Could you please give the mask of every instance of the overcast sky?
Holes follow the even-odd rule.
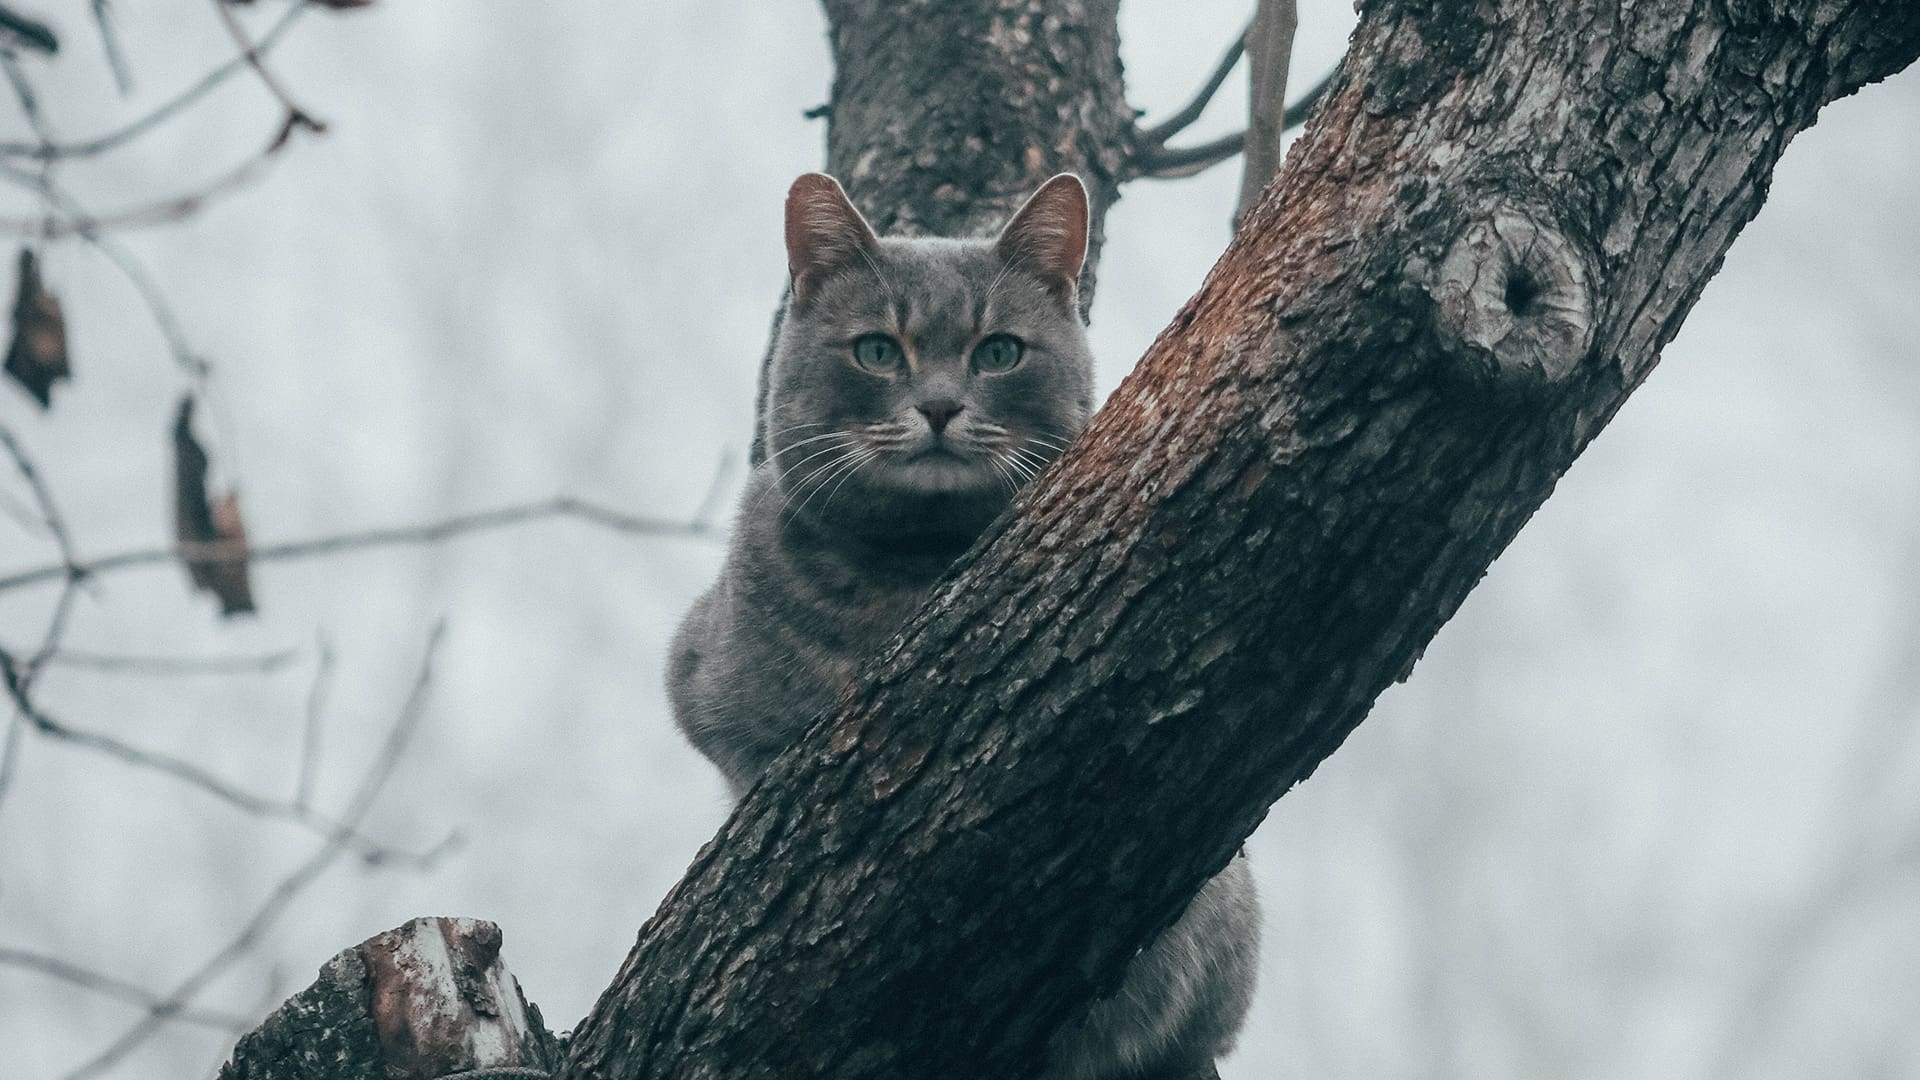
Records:
[[[1429,1075],[1532,1078],[1895,1076],[1920,1073],[1920,753],[1910,736],[1920,715],[1920,303],[1920,84],[1911,73],[1832,106],[1786,153],[1771,193],[1653,377],[1577,465],[1415,670],[1318,774],[1281,802],[1251,844],[1268,923],[1262,989],[1228,1080]],[[820,12],[808,3],[402,5],[305,19],[273,61],[292,94],[331,128],[296,143],[261,181],[183,224],[125,235],[214,369],[206,437],[258,540],[289,539],[572,493],[636,512],[685,519],[748,438],[755,371],[783,273],[780,200],[793,175],[822,165],[824,127],[800,114],[825,99],[830,78]],[[672,731],[660,678],[669,633],[720,561],[716,542],[625,537],[563,522],[411,550],[258,567],[259,617],[223,623],[172,567],[104,577],[81,597],[69,641],[77,649],[196,657],[299,648],[300,660],[273,675],[157,681],[56,667],[42,683],[48,711],[274,793],[291,790],[318,640],[333,653],[320,791],[337,808],[402,700],[433,625],[448,626],[424,726],[368,827],[392,843],[422,847],[457,828],[466,846],[430,875],[344,864],[319,881],[202,1003],[245,1012],[269,1009],[338,950],[418,914],[472,914],[503,925],[508,963],[555,1026],[570,1027],[607,983],[643,921],[727,811],[719,776]],[[34,947],[164,991],[219,946],[317,841],[122,765],[29,737],[0,815],[0,946]],[[10,387],[0,391],[0,418],[37,456],[86,554],[163,542],[169,528],[164,430],[186,380],[126,278],[87,247],[51,245],[44,261],[68,309],[76,378],[45,417]],[[1182,182],[1135,182],[1111,214],[1092,326],[1103,391],[1117,382],[1225,246],[1237,165]],[[68,42],[58,62],[28,64],[58,134],[80,137],[164,97],[231,52],[209,4],[115,4],[137,92],[116,97],[80,0],[46,4]],[[259,84],[239,78],[190,118],[58,177],[96,211],[192,188],[267,140],[278,114]],[[1121,17],[1130,101],[1154,115],[1179,105],[1240,27],[1245,0],[1126,0]],[[9,1079],[59,1077],[136,1019],[130,1008],[0,966],[0,1040]],[[220,1034],[182,1027],[158,1037],[114,1077],[201,1076],[225,1053]],[[1311,81],[1336,63],[1353,16],[1347,4],[1303,3],[1295,72]],[[53,592],[0,593],[0,644],[35,641]],[[46,538],[0,513],[0,574],[54,557]],[[1232,129],[1245,91],[1237,77],[1194,138]],[[0,140],[27,137],[16,109],[0,120]],[[33,210],[9,191],[0,213]]]

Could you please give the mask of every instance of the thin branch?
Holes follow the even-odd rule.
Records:
[[[38,505],[40,516],[54,540],[60,555],[64,586],[56,602],[41,644],[30,657],[15,670],[15,662],[4,653],[0,653],[7,666],[6,677],[9,689],[16,687],[23,713],[30,708],[27,700],[32,684],[47,661],[57,650],[64,636],[81,576],[75,565],[75,550],[64,517],[51,491],[30,454],[9,429],[0,425],[0,443],[26,482]]]
[[[39,20],[14,12],[10,6],[0,5],[0,40],[50,55],[58,52],[59,46],[58,38],[49,26]]]
[[[470,533],[509,527],[550,518],[574,518],[620,533],[709,539],[718,536],[718,527],[701,521],[672,521],[629,514],[573,497],[561,496],[546,500],[459,515],[429,523],[364,530],[304,540],[244,547],[225,543],[197,543],[125,551],[75,564],[79,574],[89,578],[130,567],[170,564],[183,558],[206,563],[245,561],[254,563],[315,557],[381,547],[435,544]],[[45,565],[0,576],[0,592],[60,578],[68,573],[66,565]]]
[[[27,723],[42,736],[115,759],[129,766],[163,775],[212,797],[250,816],[295,824],[322,835],[334,835],[345,827],[342,822],[310,807],[258,794],[231,782],[188,759],[139,747],[107,734],[75,727],[54,717],[33,700],[20,673],[27,666],[5,651],[0,649],[0,682]],[[430,866],[451,848],[445,839],[426,852],[412,853],[395,850],[357,833],[348,837],[359,856],[373,863]]]
[[[1191,147],[1172,148],[1143,142],[1131,161],[1131,177],[1155,179],[1173,179],[1189,177],[1241,153],[1247,134],[1243,131]],[[1303,125],[1332,84],[1336,73],[1330,73],[1299,99],[1287,107],[1283,119],[1284,131]]]
[[[118,90],[124,96],[132,90],[132,81],[129,68],[119,44],[118,34],[111,17],[109,0],[91,0],[91,10],[100,38],[105,58]]]
[[[294,102],[291,96],[267,66],[256,45],[249,37],[227,0],[211,0],[233,41],[241,50],[241,55],[254,70],[261,82],[278,101],[287,115],[289,128],[300,126],[318,133],[324,133],[328,126]]]
[[[1160,124],[1145,129],[1141,134],[1154,145],[1164,146],[1167,140],[1183,131],[1200,117],[1243,54],[1251,27],[1239,35],[1219,60],[1203,86],[1189,102]]]
[[[74,561],[74,550],[68,529],[49,488],[32,458],[10,429],[0,424],[0,447],[4,448],[28,486],[38,506],[40,518],[57,545],[65,565],[70,567]]]
[[[110,998],[153,1010],[163,1006],[162,996],[129,981],[54,957],[19,948],[0,947],[0,966],[29,970]],[[255,1023],[255,1019],[240,1014],[200,1009],[183,1008],[173,1011],[171,1018],[178,1022],[211,1028],[225,1032],[244,1032]]]
[[[181,324],[162,290],[136,258],[105,233],[90,227],[76,229],[78,235],[108,259],[134,288],[151,314],[174,359],[206,394],[210,364],[192,350]],[[84,223],[93,216],[55,185],[44,171],[36,173],[0,163],[0,177],[35,191],[51,204],[65,212],[70,220]]]
[[[293,804],[302,808],[309,806],[320,754],[322,720],[334,665],[334,657],[330,644],[321,636],[317,642],[317,660],[315,673],[309,688],[304,710],[304,726],[299,767]]]
[[[28,721],[17,711],[7,717],[7,729],[0,744],[0,806],[4,806],[5,800],[18,773],[18,762],[23,740],[23,734]]]
[[[1291,52],[1297,24],[1295,0],[1258,0],[1255,18],[1247,33],[1249,60],[1249,120],[1243,152],[1243,178],[1235,216],[1238,221],[1252,208],[1272,177],[1277,174],[1281,160],[1281,139],[1286,126],[1285,98]]]
[[[286,649],[252,655],[193,657],[106,653],[60,648],[45,658],[43,665],[49,667],[81,668],[100,673],[145,676],[220,676],[238,674],[271,674],[296,661],[301,653],[296,649]]]
[[[4,69],[23,114],[41,146],[50,145],[54,140],[36,95],[14,52],[10,49],[0,48],[0,64]]]
[[[252,60],[268,55],[307,10],[308,3],[296,2],[268,31],[254,48],[214,68],[173,98],[121,128],[88,139],[66,143],[49,140],[33,143],[0,143],[0,156],[45,160],[90,157],[109,151],[150,131],[189,108],[235,74],[248,68]]]
[[[145,227],[178,222],[192,216],[213,199],[242,189],[258,178],[267,166],[289,144],[291,135],[301,124],[299,114],[288,113],[263,148],[251,154],[226,172],[189,192],[102,214],[86,214],[60,218],[51,216],[0,218],[0,231],[54,239],[76,236],[93,239],[105,231]],[[48,185],[35,184],[44,194]]]
[[[1180,148],[1166,148],[1143,154],[1137,163],[1139,177],[1152,179],[1177,179],[1190,177],[1240,154],[1245,146],[1245,132],[1241,131],[1196,146]]]
[[[444,633],[444,623],[433,629],[417,677],[373,764],[348,803],[337,828],[312,855],[278,883],[235,936],[212,955],[109,1046],[65,1076],[64,1080],[87,1080],[111,1069],[173,1017],[190,1007],[195,998],[257,944],[295,899],[350,848],[359,826],[386,783],[419,723],[432,677],[433,662]]]

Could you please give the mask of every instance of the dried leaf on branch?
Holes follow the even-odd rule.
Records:
[[[245,528],[238,508],[237,493],[229,492],[215,499],[206,490],[210,459],[192,432],[193,398],[182,399],[173,431],[175,474],[176,537],[192,583],[197,589],[214,593],[225,616],[256,611],[250,587]]]
[[[5,373],[16,381],[44,408],[50,407],[52,384],[71,377],[63,312],[59,300],[42,286],[36,255],[29,247],[20,251],[18,283],[13,309],[13,334],[4,365]]]

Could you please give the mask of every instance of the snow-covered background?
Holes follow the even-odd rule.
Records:
[[[1281,802],[1251,844],[1268,920],[1262,988],[1229,1077],[1895,1077],[1920,1065],[1920,187],[1920,81],[1911,73],[1832,106],[1787,152],[1771,194],[1650,382],[1584,457],[1417,668],[1314,778]],[[272,60],[288,87],[332,129],[292,147],[265,179],[188,222],[123,238],[164,285],[194,346],[216,362],[208,440],[259,541],[416,520],[568,492],[661,517],[691,516],[725,455],[745,452],[756,366],[783,271],[778,212],[787,183],[822,162],[822,124],[802,118],[830,83],[822,17],[812,3],[496,3],[384,4],[347,17],[309,16]],[[552,1022],[568,1027],[612,976],[637,929],[726,811],[719,778],[671,729],[660,678],[676,617],[716,572],[720,546],[550,522],[448,544],[257,567],[258,618],[223,623],[170,566],[103,577],[81,596],[68,644],[94,651],[210,657],[297,646],[302,659],[275,674],[162,680],[54,667],[40,685],[47,711],[279,794],[293,786],[317,638],[334,652],[320,791],[337,808],[401,702],[435,621],[448,625],[425,725],[368,825],[382,840],[421,847],[458,828],[466,846],[428,875],[345,864],[323,877],[199,1003],[248,1013],[267,1010],[337,950],[421,913],[479,915],[505,927],[507,961]],[[297,828],[252,821],[179,783],[28,734],[0,814],[0,947],[30,948],[167,991],[221,944],[317,841]],[[45,416],[7,387],[0,416],[45,469],[85,555],[164,542],[169,526],[165,430],[185,379],[127,281],[90,248],[49,245],[46,276],[66,302],[77,378]],[[1111,214],[1093,325],[1103,388],[1115,384],[1224,247],[1237,165],[1189,181],[1134,183]],[[138,88],[117,99],[80,0],[46,5],[67,39],[58,62],[28,62],[58,135],[85,136],[162,98],[231,52],[210,3],[114,4]],[[266,139],[278,113],[257,82],[238,77],[191,117],[58,177],[97,211],[192,187]],[[138,1009],[0,965],[0,1077],[60,1077],[128,1028]],[[1130,100],[1160,115],[1184,100],[1246,17],[1246,0],[1127,0],[1121,16]],[[204,1076],[225,1053],[220,1033],[169,1026],[110,1076]],[[1353,17],[1346,3],[1306,2],[1294,66],[1302,85],[1334,65]],[[0,593],[0,645],[31,645],[54,594],[51,588]],[[54,558],[45,536],[0,513],[0,574]],[[1236,75],[1195,140],[1234,127],[1245,87]],[[28,137],[17,111],[0,110],[0,140]],[[16,508],[28,493],[9,471],[0,492]],[[7,193],[0,214],[30,213],[30,199]]]

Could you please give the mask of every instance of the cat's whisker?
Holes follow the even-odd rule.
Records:
[[[777,479],[784,481],[804,465],[817,458],[852,445],[857,445],[861,442],[858,437],[849,432],[837,432],[832,434],[844,436],[841,440],[811,453],[781,470]]]
[[[831,434],[841,434],[847,436],[846,440],[816,451],[798,461],[779,469],[774,479],[761,494],[759,498],[764,499],[767,491],[783,490],[782,507],[791,501],[794,493],[785,491],[787,481],[809,462],[821,457],[838,452],[844,452],[859,445],[859,439],[850,432],[837,432]],[[836,463],[830,461],[824,466],[820,466],[801,478],[800,487],[804,488],[809,480],[820,471]],[[778,460],[778,453],[769,457],[769,465]]]
[[[769,441],[776,439],[781,436],[796,431],[809,428],[816,428],[828,426],[825,422],[807,422],[787,426],[771,433]]]
[[[1009,452],[1027,464],[1034,476],[1051,464],[1051,459],[1045,457],[1020,447],[1012,447]]]
[[[847,430],[837,430],[804,438],[784,446],[775,452],[775,456],[787,453],[800,447],[829,438],[837,436],[857,436],[854,432]]]
[[[822,504],[822,514],[824,515],[830,507],[833,499],[844,485],[867,464],[880,455],[880,450],[870,448],[860,459],[838,482]]]
[[[1019,485],[1000,456],[996,454],[988,457],[988,462],[998,475],[999,479],[1007,485],[1010,495],[1018,491]]]
[[[812,486],[812,490],[792,513],[792,518],[799,518],[815,496],[838,476],[844,484],[844,478],[877,455],[879,451],[869,447],[850,452],[845,458],[835,460],[830,469],[819,470],[815,475],[825,477]]]

